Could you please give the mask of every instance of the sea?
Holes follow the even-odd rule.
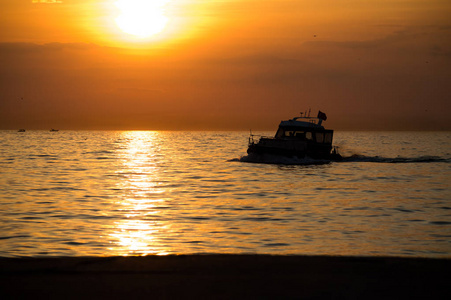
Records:
[[[342,161],[285,158],[273,156],[253,157],[246,154],[249,132],[173,131],[32,131],[21,132],[4,130],[0,132],[0,257],[94,256],[128,256],[225,253],[234,254],[373,256],[451,258],[451,132],[358,132],[336,131],[333,139],[343,157]],[[254,134],[271,136],[272,132],[255,132]]]

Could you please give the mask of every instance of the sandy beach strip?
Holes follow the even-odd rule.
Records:
[[[451,299],[451,259],[404,258],[390,257],[357,257],[301,256],[240,255],[171,255],[167,256],[123,257],[67,257],[25,258],[0,258],[0,294],[3,299],[45,298],[50,299],[122,299],[126,298],[171,299],[266,299],[296,298],[302,299]]]

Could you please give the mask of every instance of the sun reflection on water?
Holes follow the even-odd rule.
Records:
[[[167,225],[160,218],[163,213],[160,207],[164,205],[165,200],[161,198],[162,190],[159,186],[159,169],[156,157],[158,153],[158,132],[151,132],[131,131],[121,133],[121,138],[126,146],[119,149],[118,154],[122,163],[118,168],[117,173],[120,179],[117,184],[117,188],[123,192],[123,196],[119,200],[119,205],[118,209],[123,217],[114,223],[110,237],[114,246],[108,248],[115,255],[147,255],[151,254],[162,255],[167,254],[169,249],[162,247],[158,240],[161,232],[166,230]]]

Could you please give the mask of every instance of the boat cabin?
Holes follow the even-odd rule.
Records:
[[[247,152],[250,154],[270,154],[281,155],[290,157],[294,156],[301,158],[307,156],[311,158],[337,160],[342,159],[334,147],[332,151],[333,130],[325,129],[322,125],[322,121],[327,119],[325,113],[319,111],[317,117],[310,117],[310,112],[304,116],[298,117],[285,121],[281,121],[278,130],[273,138],[267,137],[261,137],[256,143],[251,132],[249,139],[249,144]]]
[[[275,136],[276,139],[285,139],[302,140],[309,141],[317,143],[332,144],[333,134],[333,130],[327,130],[321,125],[322,121],[321,119],[309,117],[297,117],[299,118],[294,118],[287,121],[281,121],[281,122]],[[297,121],[302,118],[304,121]]]

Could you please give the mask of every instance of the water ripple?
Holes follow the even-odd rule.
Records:
[[[377,255],[451,257],[451,221],[449,196],[451,177],[450,161],[451,135],[447,133],[393,133],[361,132],[336,132],[335,140],[345,159],[341,162],[332,162],[268,157],[258,161],[246,155],[247,133],[243,132],[60,132],[49,139],[48,132],[29,131],[19,139],[15,131],[0,131],[0,227],[1,231],[0,256],[138,255],[194,253],[243,253],[355,255]]]

